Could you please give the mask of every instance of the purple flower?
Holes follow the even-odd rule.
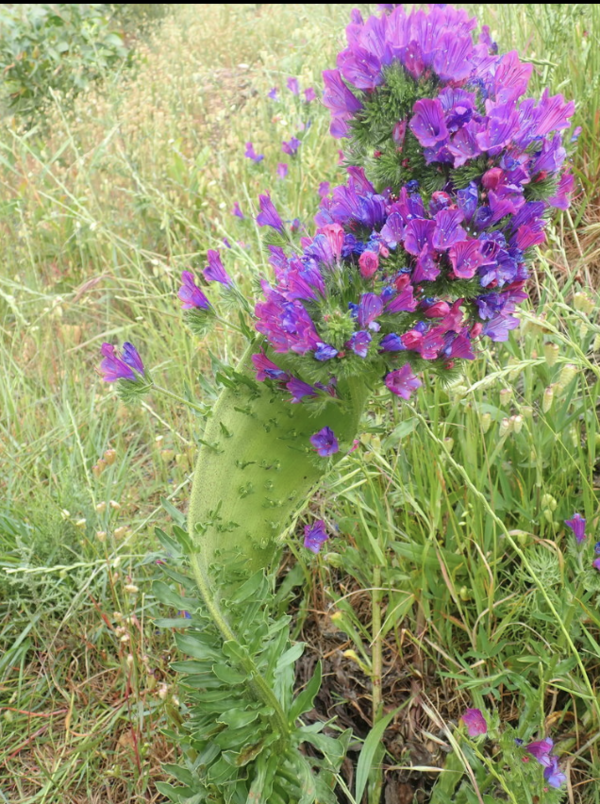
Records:
[[[327,457],[331,456],[339,451],[339,445],[333,431],[329,427],[325,427],[317,433],[310,437],[310,441],[313,446],[321,457]]]
[[[565,524],[572,530],[575,536],[577,543],[580,544],[584,541],[586,536],[585,532],[586,524],[586,519],[582,517],[579,513],[574,513],[573,517],[569,520],[565,520]]]
[[[291,379],[288,374],[267,358],[263,351],[257,354],[253,354],[251,359],[256,370],[256,374],[257,380],[262,381],[268,379],[280,382],[287,382]]]
[[[467,728],[469,736],[473,738],[487,733],[487,723],[481,711],[476,708],[468,708],[462,716],[461,719]]]
[[[406,349],[400,337],[395,333],[389,333],[381,339],[380,344],[382,351],[387,352],[402,351]]]
[[[483,334],[487,336],[492,340],[496,342],[504,342],[508,340],[508,335],[509,331],[519,326],[519,320],[512,316],[506,316],[500,314],[485,323],[483,330]]]
[[[297,152],[301,142],[297,137],[293,137],[288,141],[283,141],[281,150],[285,153],[293,157]]]
[[[103,374],[103,379],[107,382],[114,382],[122,379],[135,382],[145,375],[144,367],[138,352],[132,344],[128,342],[123,343],[122,357],[117,356],[114,345],[104,342],[100,351],[104,358],[100,365],[100,369]]]
[[[366,293],[361,296],[357,312],[358,322],[361,327],[369,327],[374,321],[383,311],[383,303],[380,297],[372,293]]]
[[[422,385],[421,381],[415,376],[409,364],[405,364],[402,368],[391,372],[385,377],[385,385],[394,394],[406,400],[408,400],[413,392]]]
[[[600,557],[597,558],[592,561],[592,565],[596,570],[600,571]]]
[[[391,313],[406,312],[414,312],[417,306],[417,302],[413,297],[413,285],[407,285],[400,293],[393,298],[387,306],[386,311]]]
[[[350,349],[361,358],[365,358],[367,356],[369,345],[372,339],[371,334],[362,330],[354,333],[346,344],[346,347]]]
[[[277,174],[280,179],[285,179],[288,174],[288,165],[285,163],[278,163],[277,170]]]
[[[306,525],[304,529],[304,547],[308,549],[315,554],[319,553],[322,546],[329,538],[329,537],[326,531],[326,526],[324,520],[318,520],[310,526]]]
[[[256,219],[259,226],[270,226],[282,234],[284,230],[284,225],[279,215],[268,194],[259,195],[259,202],[260,212]]]
[[[339,70],[325,70],[323,74],[324,86],[323,103],[330,110],[332,117],[330,128],[331,135],[338,138],[349,136],[349,128],[346,122],[358,111],[362,108],[362,104],[346,85],[342,79]]]
[[[567,778],[565,774],[560,771],[558,765],[558,760],[556,756],[550,756],[550,765],[544,768],[544,779],[551,787],[560,788],[565,783]]]
[[[330,183],[326,181],[325,182],[321,182],[318,189],[318,193],[321,198],[324,198],[328,196],[330,191]]]
[[[443,209],[435,215],[436,224],[432,239],[432,246],[439,251],[443,251],[461,241],[466,240],[466,234],[460,223],[464,220],[464,216],[461,210],[457,209]]]
[[[481,250],[481,242],[478,240],[463,240],[453,245],[449,251],[449,256],[455,275],[461,278],[468,279],[472,278],[478,270],[486,261]]]
[[[182,285],[178,292],[178,296],[182,302],[182,309],[186,310],[197,309],[209,310],[210,304],[207,298],[200,288],[196,285],[193,274],[188,271],[183,271],[181,275]]]
[[[554,744],[551,738],[545,738],[541,740],[532,742],[525,746],[525,751],[530,754],[544,767],[549,767],[551,764],[550,754],[553,748]]]
[[[335,348],[328,344],[322,342],[318,342],[314,355],[316,359],[323,362],[335,358],[339,352]]]
[[[297,78],[291,77],[287,79],[286,86],[294,95],[298,95],[300,91],[298,82]]]
[[[268,92],[267,97],[270,99],[275,101],[278,100],[278,87],[274,87]]]
[[[233,211],[230,213],[241,219],[244,219],[245,217],[241,210],[238,202],[234,202]]]
[[[304,90],[305,102],[308,103],[312,102],[312,101],[316,100],[316,95],[315,91],[313,87],[309,87]]]
[[[426,98],[417,101],[413,108],[413,116],[409,124],[411,130],[422,146],[427,147],[431,147],[436,145],[448,136],[448,131],[444,119],[443,107],[439,99],[430,99]]]
[[[254,149],[253,142],[247,142],[246,144],[245,157],[250,159],[256,163],[261,162],[264,158],[264,154],[257,154]]]
[[[207,257],[209,264],[203,271],[203,275],[207,281],[215,281],[229,287],[233,286],[233,280],[229,276],[225,270],[222,263],[219,252],[215,250],[208,250]]]
[[[313,397],[317,395],[317,391],[310,385],[294,377],[292,377],[286,384],[286,388],[292,395],[291,403],[300,403],[304,397]]]

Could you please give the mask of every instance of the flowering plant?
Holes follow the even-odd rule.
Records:
[[[235,718],[247,741],[253,732],[269,734],[248,753],[244,743],[233,755],[222,738],[215,750],[205,704],[193,744],[211,770],[195,787],[184,773],[188,790],[208,795],[221,783],[240,785],[236,800],[245,800],[260,782],[273,792],[277,773],[313,773],[296,749],[310,732],[295,733],[296,720],[315,695],[293,700],[288,670],[283,681],[274,671],[273,656],[285,644],[271,641],[277,629],[264,614],[265,642],[253,643],[247,613],[234,605],[268,593],[261,580],[288,517],[331,464],[351,448],[368,395],[382,386],[406,401],[422,383],[418,375],[427,370],[447,382],[456,376],[462,360],[475,360],[484,338],[503,342],[518,324],[514,310],[523,301],[534,248],[544,242],[546,221],[554,208],[566,208],[574,177],[564,168],[567,152],[562,139],[575,105],[545,91],[539,100],[524,98],[531,69],[515,52],[499,55],[486,27],[474,41],[475,22],[462,10],[438,4],[408,13],[396,5],[365,21],[356,10],[347,29],[348,47],[338,55],[337,69],[324,71],[324,102],[331,113],[331,135],[344,141],[347,181],[330,192],[324,187],[314,235],[297,238],[298,221],[287,226],[267,193],[260,196],[257,224],[268,229],[272,280],[265,279],[253,312],[215,250],[209,252],[203,279],[220,287],[223,300],[240,306],[240,326],[250,343],[238,367],[221,369],[222,394],[207,420],[192,489],[186,534],[180,529],[179,547],[187,559],[228,661],[227,672],[213,670],[217,636],[201,636],[201,619],[187,623],[199,632],[180,645],[198,659],[199,687],[249,685],[251,718]],[[105,343],[102,368],[108,381],[118,381],[127,396],[155,387],[133,346],[126,344],[122,359]],[[179,295],[191,330],[200,334],[219,317],[214,299],[206,294],[190,271],[184,271]],[[329,776],[309,792],[283,786],[272,800],[333,800]],[[340,763],[344,747],[310,735],[314,745],[328,757],[327,774]],[[305,532],[307,548],[316,553],[328,537],[321,520]],[[301,142],[293,137],[282,150],[294,158]],[[264,158],[247,142],[245,155],[257,164]],[[275,739],[285,746],[280,755],[268,748]],[[291,78],[290,91],[299,94],[298,80]],[[245,708],[236,697],[236,712]],[[244,217],[237,203],[233,214]]]

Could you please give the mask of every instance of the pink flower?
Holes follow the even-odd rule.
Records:
[[[481,711],[476,708],[468,708],[461,718],[467,728],[468,733],[470,737],[476,737],[487,733],[487,723]]]

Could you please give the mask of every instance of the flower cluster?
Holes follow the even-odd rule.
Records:
[[[544,768],[544,779],[551,787],[560,788],[566,780],[566,775],[559,769],[558,758],[552,754],[554,746],[553,740],[549,738],[531,742],[525,745],[522,739],[516,738],[515,743],[518,748],[523,748],[526,753],[534,757],[539,764]],[[476,708],[467,708],[461,718],[470,737],[475,738],[488,734],[488,724],[481,710]],[[524,761],[529,759],[523,756]]]
[[[567,127],[575,105],[545,91],[539,101],[522,98],[532,69],[513,53],[500,56],[485,27],[475,43],[472,33],[476,23],[461,10],[439,5],[406,13],[401,6],[364,22],[356,10],[347,29],[348,47],[338,55],[338,70],[325,71],[324,101],[332,113],[332,135],[349,139],[347,182],[322,199],[315,236],[301,238],[302,252],[287,253],[281,244],[270,246],[275,284],[263,283],[264,298],[256,305],[257,327],[286,369],[276,376],[259,370],[258,377],[288,387],[294,401],[335,394],[339,381],[355,376],[382,378],[391,392],[407,400],[420,382],[414,373],[428,367],[445,376],[459,359],[474,360],[479,335],[503,342],[518,324],[514,309],[527,297],[524,290],[533,247],[545,241],[544,227],[550,207],[566,208],[574,177],[562,170],[566,155],[561,132]],[[285,225],[268,196],[262,196],[258,224],[272,227],[280,238],[285,234]]]
[[[561,787],[566,780],[566,775],[560,771],[558,764],[558,758],[551,753],[554,746],[552,738],[545,738],[538,741],[532,742],[525,746],[525,751],[534,757],[544,768],[544,778],[550,786],[557,788]]]

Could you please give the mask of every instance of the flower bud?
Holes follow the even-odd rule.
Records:
[[[552,524],[553,520],[553,514],[551,510],[546,508],[543,512],[543,514],[548,523]]]
[[[592,351],[596,352],[600,350],[600,334],[597,334],[594,339],[592,347]]]
[[[107,506],[105,501],[102,501],[96,505],[95,509],[97,513],[101,514],[105,512]]]
[[[557,361],[559,353],[559,347],[556,343],[548,342],[544,344],[544,354],[547,365],[551,367],[555,365]]]
[[[107,449],[105,452],[103,457],[107,464],[111,465],[115,462],[117,455],[116,449]]]
[[[75,527],[79,528],[80,529],[85,529],[86,525],[86,519],[82,518],[75,521]]]
[[[161,458],[163,462],[167,463],[169,462],[174,458],[175,454],[174,450],[170,449],[163,449],[160,453]]]
[[[508,405],[512,397],[512,389],[508,388],[501,389],[499,394],[500,398],[500,405],[504,407],[504,406]]]
[[[127,592],[131,594],[136,594],[139,590],[139,588],[133,584],[125,584],[123,588]]]
[[[533,408],[530,406],[524,405],[520,407],[521,415],[525,418],[531,418],[533,415]]]
[[[556,510],[557,506],[557,502],[555,498],[550,494],[543,494],[541,501],[542,507],[550,509],[552,511]]]
[[[107,533],[106,531],[97,531],[96,534],[96,539],[100,542],[104,542],[106,541]]]
[[[554,397],[554,391],[555,385],[551,384],[544,390],[542,404],[542,409],[545,414],[551,409]]]
[[[469,601],[471,598],[470,592],[466,586],[462,586],[459,592],[459,594],[460,598],[464,601]]]
[[[445,437],[443,440],[449,453],[450,452],[451,452],[453,448],[454,444],[454,439],[451,437]]]
[[[512,421],[508,418],[503,418],[500,424],[499,431],[499,435],[501,438],[509,434],[512,428]]]
[[[128,528],[126,526],[122,526],[114,530],[114,534],[115,538],[119,539],[124,537],[128,532]]]

